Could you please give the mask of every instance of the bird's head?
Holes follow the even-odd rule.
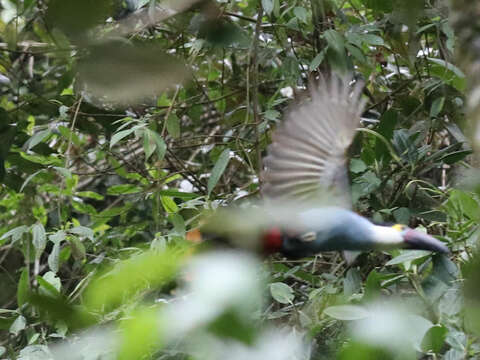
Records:
[[[448,247],[440,241],[424,232],[412,229],[405,225],[401,224],[396,224],[387,226],[374,225],[374,240],[380,247],[387,248],[397,248],[402,247],[407,249],[426,250],[444,253],[448,253],[449,251]]]

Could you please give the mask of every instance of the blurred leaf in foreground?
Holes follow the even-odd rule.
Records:
[[[375,303],[366,308],[369,314],[362,319],[351,323],[351,333],[354,341],[365,345],[384,350],[396,355],[395,358],[400,359],[412,359],[416,358],[416,351],[421,352],[421,347],[422,341],[426,333],[433,325],[430,321],[412,312],[407,308],[392,300],[388,303]]]
[[[161,49],[150,46],[128,45],[117,41],[104,44],[92,46],[88,55],[79,62],[79,69],[80,78],[88,93],[95,97],[109,101],[121,103],[131,103],[158,95],[166,89],[182,82],[187,76],[187,71],[181,60],[168,55]]]
[[[78,35],[106,20],[111,14],[113,9],[113,0],[84,0],[80,1],[74,0],[50,0],[48,4],[48,8],[46,16],[46,20],[49,25],[54,27],[58,27],[68,35]]]
[[[120,262],[109,272],[96,278],[87,289],[86,294],[86,306],[91,310],[109,310],[122,303],[123,300],[130,298],[140,291],[146,289],[158,287],[166,284],[174,276],[186,257],[187,252],[185,247],[171,247],[162,252],[151,251]]]

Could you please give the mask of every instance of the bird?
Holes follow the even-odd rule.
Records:
[[[277,253],[292,259],[310,257],[326,251],[342,251],[354,259],[353,253],[374,250],[385,250],[398,248],[424,250],[448,254],[449,250],[445,244],[428,234],[401,224],[382,225],[376,224],[352,210],[352,206],[348,173],[348,150],[357,132],[366,102],[362,97],[363,83],[347,76],[338,76],[331,74],[326,81],[322,76],[320,85],[311,85],[309,98],[295,104],[287,111],[282,123],[274,131],[263,162],[261,193],[264,199],[264,204],[247,209],[228,210],[217,212],[204,228],[204,233],[210,234],[210,239],[223,240],[227,238],[237,246],[251,248],[266,254]]]

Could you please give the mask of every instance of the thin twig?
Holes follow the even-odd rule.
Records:
[[[258,61],[259,39],[263,14],[263,7],[260,1],[257,16],[253,46],[253,53],[251,58],[252,72],[252,91],[253,109],[253,113],[255,125],[254,131],[255,135],[255,148],[257,155],[257,172],[260,185],[262,181],[261,178],[262,163],[262,159],[260,147],[260,136],[259,131],[260,119],[259,112],[258,89]]]

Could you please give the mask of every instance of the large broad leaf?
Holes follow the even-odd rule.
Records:
[[[421,345],[422,350],[426,352],[431,351],[436,352],[440,352],[444,345],[446,336],[449,330],[445,327],[440,325],[435,325],[429,329],[425,335]]]
[[[119,42],[91,46],[89,55],[80,61],[78,69],[81,81],[84,85],[86,90],[99,99],[88,98],[92,101],[110,101],[124,104],[131,103],[150,97],[158,96],[166,89],[182,82],[186,77],[186,70],[181,60],[169,56],[161,49],[149,46],[134,46]]]
[[[338,32],[334,30],[330,29],[331,30],[326,30],[324,33],[324,37],[330,47],[334,49],[337,52],[341,53],[344,51],[344,47],[345,43],[343,36]]]
[[[432,58],[428,58],[429,61],[434,64],[430,68],[431,75],[439,78],[446,83],[456,88],[458,91],[463,92],[465,88],[466,83],[465,74],[456,66],[441,59]]]

